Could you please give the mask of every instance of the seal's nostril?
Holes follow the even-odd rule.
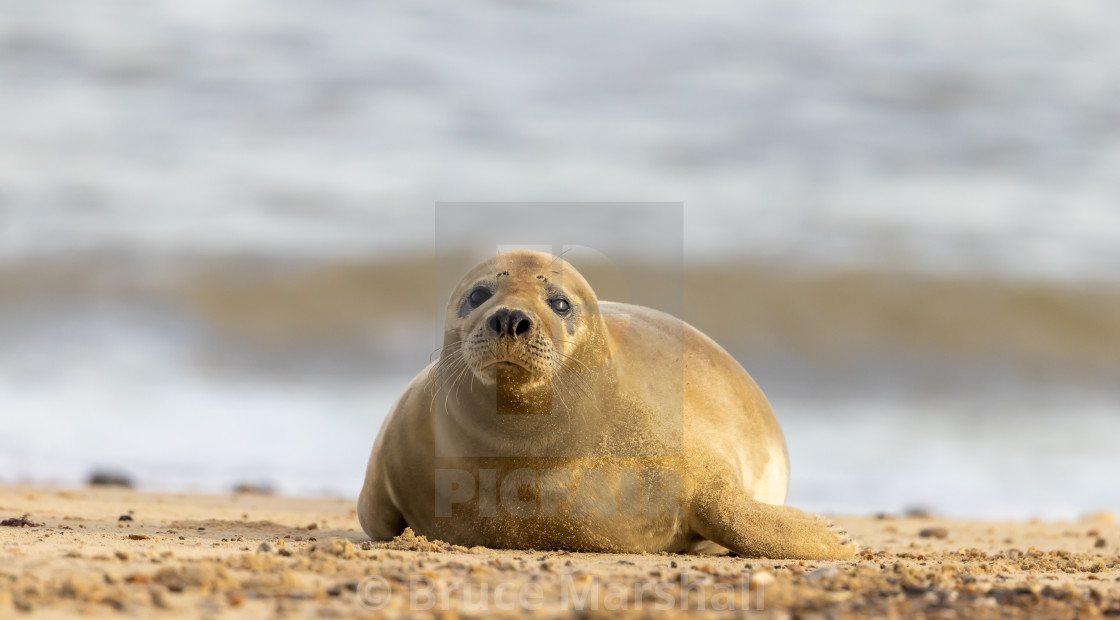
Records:
[[[527,332],[531,328],[532,323],[528,316],[523,312],[519,310],[515,310],[510,313],[508,323],[508,333],[513,336],[519,336]]]
[[[503,308],[498,310],[487,319],[486,324],[489,330],[496,334],[502,334],[510,314],[508,309]]]

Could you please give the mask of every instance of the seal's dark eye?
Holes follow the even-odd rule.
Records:
[[[561,298],[557,298],[549,301],[549,304],[556,313],[563,316],[568,314],[571,310],[571,306],[567,299]]]
[[[476,307],[482,304],[492,296],[489,290],[483,288],[479,288],[472,291],[469,296],[468,300],[471,306]]]

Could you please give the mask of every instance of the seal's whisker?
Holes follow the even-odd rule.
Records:
[[[458,341],[452,342],[442,346],[438,347],[431,352],[429,356],[429,361],[430,363],[437,352],[441,354],[441,359],[443,356],[443,354],[448,353],[448,349],[457,345],[462,345],[463,339]],[[457,351],[461,351],[461,347],[455,350]]]
[[[590,397],[586,392],[591,391],[592,387],[587,378],[578,373],[562,372],[562,364],[558,372],[553,374],[564,377],[565,379],[573,382],[573,384],[583,391],[585,396]],[[561,351],[556,352],[565,359],[571,359],[579,363],[579,361],[566,354]]]
[[[568,361],[572,361],[578,363],[584,368],[586,372],[590,373],[591,369],[581,361],[570,355],[566,354],[561,351],[557,350],[557,352],[564,360],[558,360],[560,363],[560,368],[563,369],[563,362]],[[577,378],[581,380],[586,380],[586,378],[582,376],[582,373],[567,372],[566,374]]]
[[[461,369],[469,366],[463,354],[460,351],[458,355],[447,356],[446,361],[442,357],[438,366],[439,371],[437,379],[434,383],[433,395],[441,391],[449,389],[454,383],[453,379]]]
[[[465,373],[470,372],[470,365],[464,360],[462,360],[454,366],[448,369],[448,377],[445,389],[449,392],[454,390],[454,389],[460,382]]]
[[[437,380],[432,384],[433,388],[432,393],[434,394],[446,387],[446,381],[447,377],[460,363],[465,364],[464,353],[460,348],[446,355],[440,357],[433,369],[437,375]]]
[[[567,387],[573,387],[579,390],[585,397],[589,397],[587,391],[592,386],[583,378],[572,374],[561,372],[554,372],[553,377]]]
[[[565,409],[567,416],[568,430],[571,431],[571,409],[563,398],[562,392],[571,389],[572,385],[565,383],[566,379],[560,377],[560,391],[553,390],[553,393],[561,398],[561,402],[565,405]],[[589,401],[592,400],[589,394],[579,386],[574,386],[578,391],[578,395]],[[584,408],[578,408],[581,420],[581,422],[586,422]],[[574,389],[571,393],[577,393]]]
[[[581,366],[585,372],[592,372],[592,369],[583,362],[573,356],[566,354],[558,348],[554,349],[567,360],[573,361]],[[568,344],[570,341],[559,340],[555,341],[562,344]]]
[[[464,352],[461,346],[451,349],[450,345],[447,347],[442,347],[436,350],[440,352],[440,356],[436,363],[438,364],[444,360],[455,356],[456,355],[460,355]]]
[[[457,350],[449,352],[444,353],[439,359],[436,363],[437,366],[445,365],[456,359],[462,357],[466,353],[461,349],[457,349]]]
[[[440,372],[436,382],[436,391],[443,391],[448,385],[450,378],[454,372],[458,370],[459,365],[466,362],[461,359],[453,359],[440,366]]]
[[[571,378],[562,373],[554,371],[551,378],[554,385],[564,389],[568,389],[572,387]],[[582,392],[582,386],[576,386]]]
[[[587,386],[578,382],[572,382],[572,378],[562,375],[556,375],[553,380],[558,380],[562,389],[569,390],[573,393],[581,397],[585,400],[589,401],[593,400],[589,391],[589,386]]]
[[[452,387],[457,386],[466,372],[469,372],[469,366],[464,363],[462,369],[456,375]],[[456,403],[457,407],[460,406],[459,399],[459,390],[454,390],[456,397]]]
[[[459,400],[458,391],[453,389],[459,382],[464,374],[462,373],[469,371],[469,365],[463,362],[460,367],[456,365],[453,376],[450,371],[448,375],[452,377],[446,386],[444,406],[444,410],[448,411],[447,404],[450,395],[454,390],[456,397],[456,405],[459,406]]]
[[[553,396],[559,398],[563,407],[566,416],[567,430],[569,433],[571,430],[571,408],[567,404],[562,395],[563,389],[559,391],[554,389],[552,392]],[[555,401],[552,404],[553,409],[555,409]]]
[[[453,345],[447,345],[449,346],[438,349],[440,355],[436,362],[437,365],[444,363],[447,361],[463,354],[464,352],[461,346],[456,345],[452,348]]]

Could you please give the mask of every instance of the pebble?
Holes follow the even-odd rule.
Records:
[[[130,477],[125,474],[116,472],[100,471],[94,471],[89,477],[87,481],[89,486],[113,486],[125,488],[133,488],[133,483]]]
[[[925,538],[934,538],[943,539],[948,537],[949,531],[943,527],[931,527],[922,529],[919,533],[919,536]]]
[[[839,569],[835,566],[828,566],[813,571],[805,575],[804,579],[807,581],[814,581],[835,576],[839,573]]]
[[[1117,524],[1118,520],[1116,513],[1107,511],[1093,513],[1087,514],[1082,517],[1081,521],[1086,524],[1103,525],[1113,525]]]
[[[752,588],[757,587],[765,587],[775,582],[776,580],[774,576],[770,573],[765,571],[761,571],[750,574],[750,581]]]
[[[232,491],[236,494],[271,495],[275,494],[275,489],[271,484],[265,483],[242,483],[234,485]]]
[[[8,519],[0,521],[0,526],[13,527],[38,527],[44,525],[41,523],[36,523],[32,522],[27,518],[31,515],[25,513],[21,517]]]

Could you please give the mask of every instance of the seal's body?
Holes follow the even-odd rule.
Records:
[[[632,552],[733,551],[745,556],[836,559],[853,556],[856,547],[819,518],[784,506],[789,476],[785,439],[765,397],[745,370],[717,344],[681,320],[648,308],[598,301],[588,283],[567,263],[544,253],[517,251],[500,255],[475,268],[459,285],[448,306],[444,348],[440,358],[416,377],[387,419],[373,448],[357,511],[364,530],[374,539],[390,539],[408,526],[421,534],[458,544],[510,548]]]

